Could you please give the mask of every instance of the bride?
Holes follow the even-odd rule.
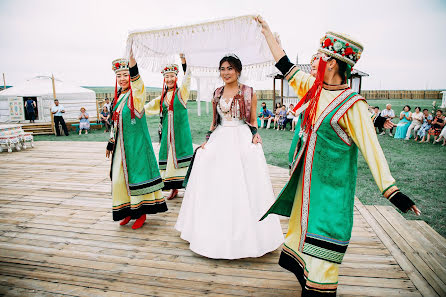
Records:
[[[214,91],[213,106],[213,121],[206,141],[197,152],[190,174],[187,187],[175,228],[181,232],[181,238],[189,242],[191,251],[206,257],[220,259],[233,259],[251,257],[259,257],[278,248],[284,240],[279,218],[273,216],[259,222],[261,217],[275,199],[261,143],[261,138],[257,131],[256,110],[257,98],[252,88],[238,82],[242,69],[242,63],[236,55],[230,53],[220,60],[220,75],[226,85]]]

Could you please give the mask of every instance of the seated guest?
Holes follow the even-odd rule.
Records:
[[[374,124],[374,127],[378,128],[378,132],[379,132],[381,136],[384,128],[385,129],[391,127],[396,127],[397,125],[392,122],[390,118],[386,118],[381,116],[381,113],[378,106],[377,106],[373,108],[372,120]]]
[[[270,128],[271,120],[273,119],[274,115],[271,111],[266,108],[266,103],[264,102],[262,102],[262,108],[259,114],[258,123],[259,128],[265,128],[265,121],[266,123],[266,128],[268,129]],[[260,119],[260,124],[259,122]]]
[[[404,139],[407,133],[407,131],[411,123],[410,119],[412,114],[409,109],[411,109],[409,105],[405,105],[403,109],[400,114],[400,120],[398,124],[397,125],[396,132],[394,138],[399,139]]]
[[[375,128],[378,128],[378,132],[381,133],[383,132],[383,127],[384,123],[386,120],[386,118],[385,118],[380,115],[380,111],[378,106],[374,106],[371,112],[371,118]]]
[[[297,114],[295,112],[295,115],[292,121],[292,127],[291,131],[295,131],[296,127],[296,123],[297,124],[299,118]]]
[[[285,130],[287,124],[290,123],[291,129],[289,130],[292,130],[292,122],[295,116],[295,114],[293,110],[294,109],[294,105],[292,104],[290,104],[288,109],[287,110],[286,114],[286,118],[283,124]]]
[[[435,118],[432,120],[431,124],[431,128],[429,129],[426,142],[430,142],[430,136],[433,136],[434,138],[434,142],[432,143],[435,143],[441,132],[441,131],[445,125],[443,114],[442,110],[438,110],[437,109]]]
[[[100,119],[101,123],[105,126],[106,130],[103,132],[109,132],[111,123],[111,118],[110,113],[106,105],[104,105],[100,114]]]
[[[445,146],[446,144],[446,126],[444,126],[438,138],[435,142],[440,142],[441,140],[442,139],[443,139],[443,143],[442,146]]]
[[[416,138],[417,132],[421,127],[421,126],[423,123],[424,116],[422,112],[420,107],[416,107],[415,110],[415,112],[411,115],[410,119],[412,122],[409,127],[406,134],[405,140],[409,140],[412,135],[412,131],[413,129],[414,137],[415,138]]]
[[[387,104],[385,109],[382,111],[381,112],[381,116],[387,118],[385,119],[389,119],[391,121],[394,117],[395,119],[395,114],[392,108],[391,104]],[[391,127],[389,132],[389,136],[393,136],[393,127]],[[380,134],[381,135],[385,135],[385,130]]]
[[[110,99],[109,98],[105,98],[104,106],[106,106],[109,113],[110,112],[111,114],[111,109],[112,107],[110,101]]]
[[[284,104],[281,108],[281,109],[279,113],[279,119],[278,121],[279,125],[279,129],[277,130],[284,130],[284,123],[286,119],[287,113],[285,105]]]
[[[83,129],[84,131],[85,129],[85,134],[88,134],[88,131],[90,128],[89,116],[84,107],[81,107],[79,117],[78,117],[80,121],[79,124],[79,135],[81,135]]]
[[[419,130],[418,131],[417,136],[415,139],[415,141],[417,141],[419,136],[421,139],[420,143],[425,142],[425,139],[428,131],[431,127],[431,123],[433,119],[433,118],[432,114],[430,114],[428,109],[423,109],[423,123]]]

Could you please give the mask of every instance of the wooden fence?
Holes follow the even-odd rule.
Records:
[[[362,90],[361,95],[368,99],[441,99],[442,95],[439,90]]]
[[[362,90],[361,95],[368,99],[441,99],[442,95],[439,90]],[[258,101],[273,100],[273,90],[256,90]],[[109,98],[112,99],[114,95],[113,93],[96,93],[96,97],[100,108],[105,98]],[[161,95],[161,91],[147,91],[146,94],[147,101],[150,101]],[[191,91],[189,100],[193,101],[197,99],[197,91]],[[276,90],[276,98],[280,97],[280,92]]]

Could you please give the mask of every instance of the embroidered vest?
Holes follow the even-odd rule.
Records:
[[[241,95],[243,98],[245,106],[245,112],[242,116],[242,120],[243,120],[251,127],[250,121],[251,117],[251,109],[253,92],[253,88],[242,84],[240,88]],[[218,123],[218,117],[217,106],[221,97],[223,94],[224,86],[221,87],[217,88],[214,92],[213,100],[212,100],[214,112],[213,124],[214,122],[214,129]]]
[[[163,101],[162,116],[163,114],[162,125],[161,144],[159,154],[159,165],[160,169],[165,170],[167,166],[168,149],[172,146],[173,152],[173,161],[175,168],[183,168],[189,166],[194,152],[193,150],[192,139],[188,117],[188,111],[185,102],[182,100],[180,92],[177,90],[173,99],[173,110],[169,111],[167,103]]]
[[[120,141],[123,168],[128,194],[131,196],[137,196],[151,193],[163,188],[164,185],[161,178],[153,148],[148,128],[144,111],[140,113],[135,110],[135,118],[133,124],[132,123],[129,99],[129,93],[121,95],[122,97],[115,106],[114,112],[118,107],[122,99],[125,101],[122,111],[119,114],[118,129],[116,130],[115,141]]]

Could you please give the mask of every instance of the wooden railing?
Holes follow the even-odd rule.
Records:
[[[435,99],[441,99],[442,95],[440,90],[362,90],[361,95],[368,99]],[[271,100],[273,99],[273,90],[256,90],[258,101]],[[96,97],[100,108],[105,98],[109,98],[112,99],[114,95],[113,93],[96,93]],[[161,91],[147,91],[146,94],[147,101],[152,100],[161,95]],[[197,97],[197,91],[190,91],[190,100],[194,101]],[[276,90],[276,98],[280,98],[280,92]]]
[[[368,99],[441,99],[442,95],[439,90],[362,90],[361,95]]]

